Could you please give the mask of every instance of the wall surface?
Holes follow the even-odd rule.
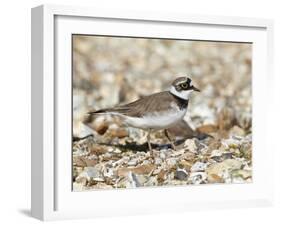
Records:
[[[42,1],[28,0],[24,1],[16,0],[2,2],[1,6],[0,21],[1,25],[0,46],[1,78],[0,86],[1,110],[0,124],[1,150],[1,172],[0,201],[1,225],[12,225],[16,224],[27,225],[36,225],[42,223],[30,217],[30,112],[30,29],[30,8],[45,3],[53,3],[48,0]],[[143,225],[148,224],[153,225],[230,225],[254,225],[259,224],[280,225],[281,200],[280,193],[281,188],[280,179],[280,156],[278,138],[280,123],[280,103],[281,92],[279,87],[281,83],[279,62],[281,58],[280,50],[281,44],[281,16],[277,1],[272,0],[250,1],[241,0],[231,1],[214,0],[210,1],[182,1],[178,0],[158,1],[145,0],[139,1],[108,1],[80,0],[79,5],[103,8],[138,10],[143,11],[147,10],[163,12],[173,12],[197,14],[218,15],[270,18],[275,20],[274,42],[275,58],[275,75],[274,82],[275,86],[274,97],[267,98],[275,98],[275,104],[270,111],[270,116],[272,142],[275,147],[275,169],[272,175],[275,179],[275,206],[270,208],[201,211],[173,214],[125,217],[104,219],[52,222],[52,225],[105,225]],[[62,4],[77,5],[77,0],[56,0],[55,4]]]

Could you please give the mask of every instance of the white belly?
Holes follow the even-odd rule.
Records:
[[[130,117],[126,116],[125,118],[124,116],[125,123],[132,127],[134,127],[144,129],[163,129],[168,128],[172,126],[184,118],[187,109],[180,110],[178,109],[174,109],[166,112],[162,112],[158,113],[148,114],[140,118]]]

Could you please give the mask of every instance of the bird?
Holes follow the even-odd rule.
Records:
[[[189,100],[191,95],[194,91],[199,92],[201,91],[193,85],[191,78],[185,76],[181,76],[183,77],[178,77],[172,82],[169,90],[164,91],[145,96],[137,100],[130,103],[109,108],[102,109],[94,111],[89,111],[88,114],[89,115],[109,114],[115,116],[119,116],[127,126],[141,129],[147,131],[147,141],[149,150],[152,151],[150,139],[150,135],[152,131],[159,130],[164,130],[165,135],[171,144],[173,149],[176,150],[175,146],[168,131],[168,129],[175,125],[183,119],[187,111]]]

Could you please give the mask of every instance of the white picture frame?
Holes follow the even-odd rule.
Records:
[[[266,136],[268,129],[266,122],[267,111],[264,103],[271,104],[265,101],[266,95],[270,95],[270,89],[273,75],[272,71],[273,53],[273,24],[271,20],[247,18],[174,14],[166,13],[119,11],[103,10],[79,7],[48,5],[44,5],[32,9],[32,187],[32,192],[31,210],[32,216],[42,220],[49,220],[137,214],[184,211],[200,209],[221,208],[248,207],[272,205],[273,199],[273,179],[267,176],[272,171],[273,151],[269,146],[269,139],[258,139]],[[254,176],[253,183],[247,184],[209,185],[199,186],[154,188],[83,192],[71,192],[71,162],[69,157],[71,152],[71,125],[67,123],[71,116],[71,99],[70,95],[71,83],[71,68],[69,64],[71,57],[69,42],[72,33],[90,33],[112,35],[182,38],[207,40],[244,41],[253,42],[253,145],[254,151],[253,158],[254,168],[253,172]],[[179,32],[179,26],[183,29]]]

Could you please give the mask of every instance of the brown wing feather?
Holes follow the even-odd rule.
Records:
[[[118,113],[129,116],[134,117],[140,117],[144,116],[148,112],[152,112],[159,111],[157,112],[165,111],[171,106],[171,102],[174,101],[179,104],[187,105],[188,102],[184,100],[180,100],[180,99],[172,95],[167,91],[166,91],[158,93],[148,96],[144,97],[133,102],[123,105],[117,106],[113,108],[102,109],[97,111],[89,112],[89,114],[110,113]],[[184,102],[185,103],[180,103],[180,102]]]
[[[148,113],[146,112],[164,111],[171,106],[171,101],[173,101],[173,97],[168,91],[154,94],[144,97],[131,103],[114,108],[115,111],[131,117],[141,117]]]

